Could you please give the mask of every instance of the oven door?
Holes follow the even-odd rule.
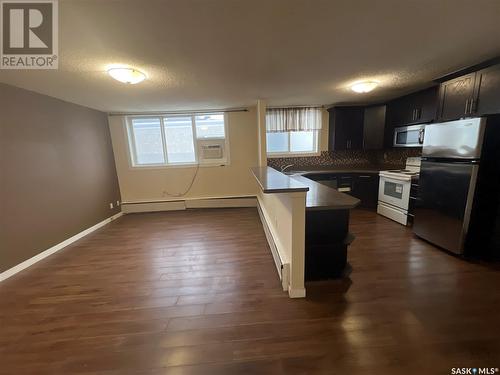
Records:
[[[401,127],[395,128],[394,133],[394,141],[393,143],[394,147],[422,147],[424,141],[424,137],[425,125],[415,125],[413,126]]]
[[[408,210],[409,199],[411,186],[411,182],[409,181],[402,180],[381,176],[379,184],[379,201],[393,206],[397,207],[406,211]]]

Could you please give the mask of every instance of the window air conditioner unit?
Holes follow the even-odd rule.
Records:
[[[225,140],[212,140],[210,141],[201,141],[199,145],[199,158],[201,163],[212,163],[225,162],[226,159],[225,154]]]
[[[202,159],[208,160],[217,159],[221,159],[223,156],[223,149],[222,145],[218,144],[214,144],[212,145],[203,145],[202,148]]]

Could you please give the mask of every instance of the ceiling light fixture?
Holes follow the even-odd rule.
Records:
[[[372,81],[361,81],[363,82],[358,82],[353,84],[351,87],[352,90],[357,93],[365,93],[369,92],[373,90],[378,86],[378,82]]]
[[[130,84],[136,84],[142,82],[147,76],[142,72],[132,68],[111,68],[106,71],[111,77],[123,83]]]

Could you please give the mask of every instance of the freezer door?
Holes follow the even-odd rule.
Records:
[[[450,163],[422,161],[419,183],[419,191],[416,203],[413,229],[416,235],[432,243],[452,252],[459,254],[463,254],[465,237],[467,232],[477,176],[478,166],[470,163]]]
[[[467,119],[436,124],[427,125],[425,129],[425,133],[422,153],[422,157],[437,158],[479,159],[481,155],[481,151],[486,123],[486,119],[482,118]]]

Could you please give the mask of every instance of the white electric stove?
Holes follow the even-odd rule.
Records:
[[[420,157],[407,158],[406,164],[406,168],[401,170],[393,170],[381,171],[379,174],[379,197],[377,209],[378,213],[395,221],[404,225],[408,225],[408,220],[410,204],[410,198],[412,188],[412,184],[417,185],[421,161]],[[416,197],[411,197],[413,199]]]

